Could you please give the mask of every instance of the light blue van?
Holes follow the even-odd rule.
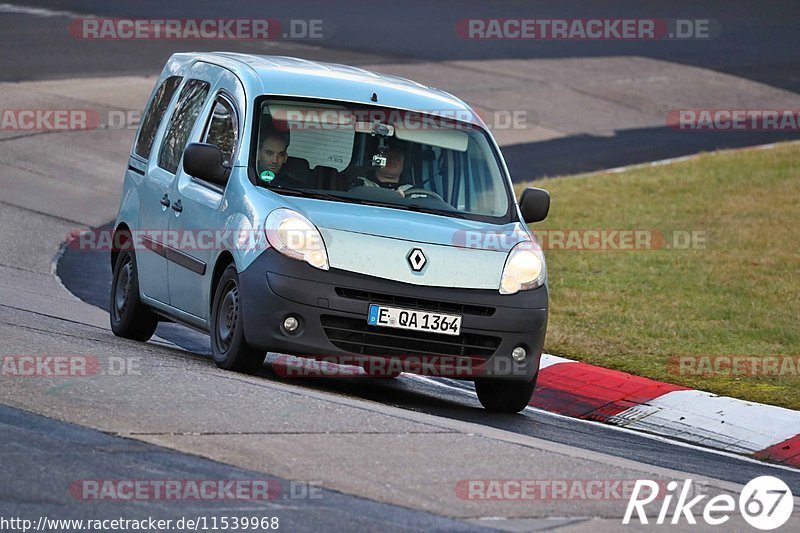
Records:
[[[474,381],[480,401],[488,409],[517,413],[529,403],[536,381],[547,323],[548,295],[545,258],[526,225],[546,218],[550,197],[542,189],[526,188],[518,204],[501,152],[482,120],[464,102],[445,92],[410,81],[350,67],[291,58],[219,53],[182,53],[171,56],[153,90],[128,160],[112,253],[111,327],[116,335],[146,342],[153,334],[159,320],[171,320],[210,334],[214,362],[221,368],[248,373],[260,367],[268,351],[360,365],[371,375],[395,376],[401,371],[439,374]]]

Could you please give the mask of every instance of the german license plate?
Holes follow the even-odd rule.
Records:
[[[451,315],[425,311],[411,310],[384,306],[375,304],[371,304],[369,308],[368,324],[373,325],[451,335],[459,335],[462,317],[458,315]]]

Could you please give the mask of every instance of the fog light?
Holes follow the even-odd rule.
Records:
[[[292,316],[288,316],[284,321],[283,326],[285,330],[289,332],[293,332],[299,327],[299,323],[298,319]]]
[[[513,359],[517,362],[523,362],[527,356],[526,350],[523,347],[519,346],[512,351],[511,355]]]

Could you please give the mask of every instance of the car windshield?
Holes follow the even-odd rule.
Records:
[[[467,123],[428,115],[375,107],[353,107],[270,100],[260,102],[251,162],[257,184],[282,193],[434,213],[440,215],[504,223],[512,219],[512,197],[494,151],[483,130]]]

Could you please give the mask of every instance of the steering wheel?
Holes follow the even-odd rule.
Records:
[[[444,202],[443,198],[438,194],[432,191],[419,187],[413,187],[403,191],[403,195],[407,198],[412,195],[416,194],[420,194],[425,196],[432,197]]]

